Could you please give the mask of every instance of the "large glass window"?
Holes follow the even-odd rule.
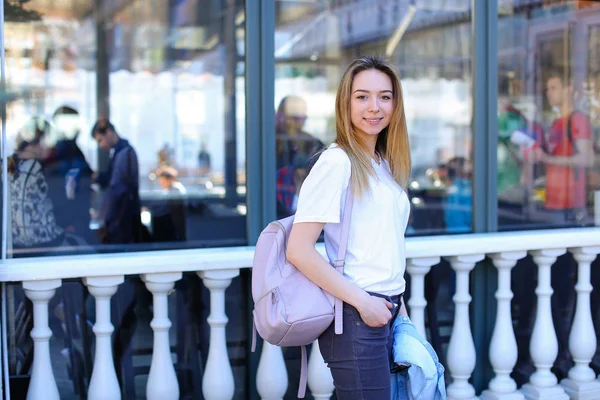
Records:
[[[0,94],[7,107],[6,134],[9,173],[3,180],[9,188],[8,209],[8,258],[192,247],[243,245],[247,243],[245,195],[245,1],[179,0],[63,0],[5,1],[6,91]],[[93,324],[95,320],[94,299],[78,279],[63,281],[49,305],[49,324],[53,334],[50,344],[54,372],[62,399],[84,398],[92,370]],[[144,397],[152,347],[152,297],[139,278],[130,275],[111,299],[115,344],[113,350],[123,398]],[[169,301],[174,362],[182,398],[196,397],[201,391],[201,376],[208,354],[209,293],[197,275],[191,272],[177,282]],[[25,399],[34,345],[28,334],[32,327],[32,308],[20,285],[8,285],[7,302],[8,367],[12,397]],[[227,290],[226,313],[233,322],[226,327],[236,386],[235,398],[244,398],[249,384],[246,354],[249,321],[247,311],[249,271],[245,269]]]
[[[407,235],[468,232],[472,230],[472,69],[472,49],[471,0],[442,2],[380,1],[343,1],[313,2],[276,0],[275,64],[276,155],[277,209],[280,218],[294,213],[299,188],[306,174],[312,155],[335,139],[335,98],[339,81],[348,64],[356,57],[366,55],[380,55],[392,61],[401,76],[414,171],[409,187],[412,209]],[[429,304],[452,304],[447,301],[453,290],[447,285],[450,266],[444,265],[438,268],[434,278],[426,282]],[[291,381],[286,398],[292,398],[296,392],[300,351],[292,348],[283,350]],[[440,321],[450,315],[444,307],[440,312]],[[436,341],[438,355],[445,353]]]
[[[500,230],[555,227],[600,225],[600,82],[600,3],[587,1],[557,1],[529,4],[519,1],[503,2],[499,9],[498,44],[498,178],[498,216]]]
[[[9,2],[5,17],[7,101],[6,149],[11,158],[9,177],[9,253],[12,257],[86,252],[238,245],[246,244],[245,169],[245,31],[244,2],[142,0],[92,2],[77,0],[62,2],[32,0],[25,2]]]
[[[472,85],[471,57],[472,45],[470,0],[447,2],[421,2],[395,1],[382,2],[360,1],[309,2],[297,1],[276,1],[275,70],[275,96],[277,148],[277,204],[279,217],[294,213],[298,189],[306,172],[306,160],[319,149],[335,140],[335,97],[339,79],[351,60],[362,55],[380,55],[389,58],[399,71],[403,86],[405,107],[413,161],[413,173],[409,188],[413,208],[407,233],[420,235],[453,232],[468,232],[472,230],[471,131],[472,107],[471,91]]]

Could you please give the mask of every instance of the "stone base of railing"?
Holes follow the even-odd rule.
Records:
[[[493,392],[489,390],[485,390],[480,396],[480,400],[524,400],[524,395],[520,392],[516,391],[511,393],[499,393]]]
[[[579,382],[569,379],[565,379],[561,381],[561,385],[571,400],[597,400],[600,396],[600,382],[597,380],[586,382]]]
[[[526,384],[522,387],[521,391],[525,396],[527,400],[569,400],[569,396],[565,392],[560,386],[556,386],[547,388],[536,387],[531,384]]]

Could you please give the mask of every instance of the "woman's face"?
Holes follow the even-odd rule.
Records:
[[[394,98],[392,82],[388,75],[376,69],[370,69],[358,73],[354,78],[352,86],[350,105],[351,121],[356,133],[368,141],[375,140],[380,132],[389,125],[391,116],[394,108]]]

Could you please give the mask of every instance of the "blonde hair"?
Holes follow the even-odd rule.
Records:
[[[378,57],[370,56],[360,58],[353,61],[342,76],[337,92],[335,108],[336,112],[336,136],[335,143],[345,151],[351,162],[352,182],[355,193],[360,195],[369,189],[369,175],[376,175],[371,161],[371,157],[367,152],[366,146],[357,134],[352,124],[351,119],[350,105],[353,80],[357,74],[363,71],[373,69],[384,73],[391,79],[394,103],[394,108],[390,120],[390,124],[379,133],[376,144],[376,151],[389,163],[392,177],[406,191],[411,170],[411,162],[410,149],[403,103],[402,90],[399,76],[392,66],[386,61]]]

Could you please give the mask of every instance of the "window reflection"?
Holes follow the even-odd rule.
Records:
[[[305,99],[296,95],[289,95],[282,99],[276,111],[276,143],[277,189],[277,213],[279,217],[285,217],[293,214],[296,210],[298,196],[302,183],[306,177],[310,165],[323,147],[323,143],[318,139],[303,129],[307,118],[308,105]]]
[[[472,141],[471,122],[472,116],[471,85],[471,1],[417,3],[416,7],[404,1],[379,2],[376,8],[366,1],[335,1],[327,6],[297,1],[278,1],[276,5],[277,26],[275,40],[276,75],[275,82],[275,105],[277,120],[277,202],[279,217],[293,213],[295,194],[319,147],[329,145],[335,138],[334,102],[339,78],[350,60],[361,54],[385,54],[386,49],[393,49],[390,55],[402,78],[406,113],[413,160],[413,176],[409,188],[413,209],[407,234],[457,233],[472,231],[472,176],[471,155]],[[287,99],[292,99],[297,106],[288,119],[294,126],[301,126],[302,134],[285,142],[300,156],[289,158],[289,150],[282,153],[283,136],[281,126],[281,111]],[[398,42],[393,40],[399,27],[406,27]]]
[[[77,0],[56,4],[43,0],[33,0],[26,3],[16,3],[5,10],[7,91],[7,150],[16,164],[10,189],[11,255],[15,257],[41,255],[246,244],[245,161],[244,3],[240,1],[227,3],[192,0],[174,2],[163,0],[106,1],[100,4]],[[120,150],[124,146],[135,150],[125,163]],[[93,129],[109,124],[111,128],[96,135]],[[113,225],[116,220],[124,221],[122,225]],[[122,141],[113,140],[112,132]]]
[[[8,177],[4,180],[9,186],[8,222],[8,257],[22,257],[246,244],[245,169],[245,1],[151,0],[60,1],[32,0],[24,2],[5,1],[6,93],[1,93],[7,104],[6,137],[10,161]],[[48,306],[53,368],[62,399],[79,398],[86,394],[93,365],[91,328],[96,319],[94,300],[80,280],[65,280]],[[115,366],[124,398],[144,397],[152,347],[152,297],[138,276],[128,276],[111,299]],[[201,394],[201,375],[207,358],[209,293],[195,272],[178,281],[169,299],[174,365],[183,399]],[[32,339],[19,333],[31,331],[32,309],[19,284],[8,287],[7,321],[12,398],[25,398],[33,354]],[[246,289],[249,285],[249,271],[242,271],[230,286],[225,309],[233,322],[227,328],[238,399],[245,395],[248,360],[243,349],[247,347]]]
[[[498,215],[500,229],[517,229],[597,225],[600,203],[596,198],[600,189],[598,132],[600,127],[596,103],[600,103],[596,86],[598,72],[598,49],[600,18],[600,5],[590,2],[557,1],[524,9],[518,1],[500,9],[499,36],[498,192]]]

